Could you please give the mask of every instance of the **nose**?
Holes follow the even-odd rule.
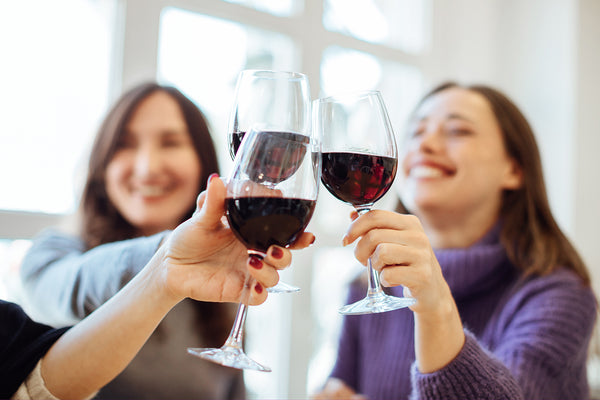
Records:
[[[418,148],[420,152],[427,153],[435,153],[440,151],[444,149],[445,144],[444,139],[442,128],[437,124],[431,124],[426,127],[425,131],[421,133],[418,138]]]
[[[134,171],[137,176],[146,178],[151,177],[159,172],[162,163],[160,151],[152,146],[142,146],[138,148],[136,153],[134,167]]]

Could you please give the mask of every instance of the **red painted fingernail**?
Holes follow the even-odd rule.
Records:
[[[211,183],[209,182],[214,178],[219,176],[219,174],[217,173],[214,173],[210,174],[208,178],[207,185]]]
[[[262,262],[259,258],[255,257],[250,257],[249,263],[252,267],[256,269],[260,269],[263,267],[263,263]]]
[[[316,238],[316,236],[313,236],[312,241],[311,239],[310,245],[311,245],[315,242]]]
[[[277,259],[281,259],[283,256],[283,250],[278,247],[273,247],[271,251],[271,256]]]
[[[263,288],[261,284],[260,283],[256,283],[255,287],[255,291],[259,294],[261,294],[263,290]]]

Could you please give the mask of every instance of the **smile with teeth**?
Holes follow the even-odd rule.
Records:
[[[135,188],[135,191],[140,195],[144,197],[158,197],[164,195],[168,190],[164,186],[152,185],[145,185],[143,186],[139,186]]]
[[[441,177],[445,175],[445,173],[442,169],[430,166],[424,165],[419,165],[411,168],[410,171],[410,176],[416,178],[436,178]]]

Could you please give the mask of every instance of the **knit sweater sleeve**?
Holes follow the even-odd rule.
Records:
[[[37,320],[53,326],[72,325],[85,317],[109,299],[143,268],[157,250],[166,232],[161,233],[148,237],[144,237],[105,244],[86,251],[83,243],[79,238],[63,234],[53,230],[46,230],[35,238],[31,247],[23,259],[20,270],[27,304],[27,311]]]
[[[589,395],[586,374],[586,359],[589,342],[595,322],[596,302],[591,289],[582,286],[574,275],[565,271],[551,276],[532,280],[513,295],[502,311],[498,322],[494,348],[490,351],[484,348],[472,334],[467,331],[465,345],[457,357],[444,368],[429,374],[421,374],[413,363],[412,370],[413,399],[464,399],[468,398],[487,399],[556,399],[585,398]]]
[[[359,324],[360,319],[344,317],[340,333],[338,345],[337,358],[332,372],[330,377],[339,379],[352,388],[357,389],[359,379],[358,374],[359,368],[358,364],[360,359],[359,348]],[[347,304],[357,301],[364,295],[364,289],[356,282],[350,286]]]

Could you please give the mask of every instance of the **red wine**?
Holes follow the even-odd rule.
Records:
[[[261,157],[257,157],[254,165],[248,169],[255,171],[250,175],[250,179],[256,182],[268,182],[276,184],[287,179],[295,173],[302,163],[310,138],[302,134],[289,132],[271,131],[266,131],[258,135],[256,147],[262,149]],[[237,152],[246,132],[235,132],[230,135],[230,151],[233,157]]]
[[[227,217],[231,228],[236,235],[249,249],[266,252],[270,245],[275,244],[284,247],[293,243],[305,229],[311,218],[317,201],[293,198],[269,197],[244,197],[240,198],[226,198]]]
[[[321,180],[330,193],[339,199],[356,207],[373,203],[382,197],[389,189],[395,177],[397,166],[397,158],[373,155],[361,153],[339,152],[323,152],[322,157],[322,171]]]

